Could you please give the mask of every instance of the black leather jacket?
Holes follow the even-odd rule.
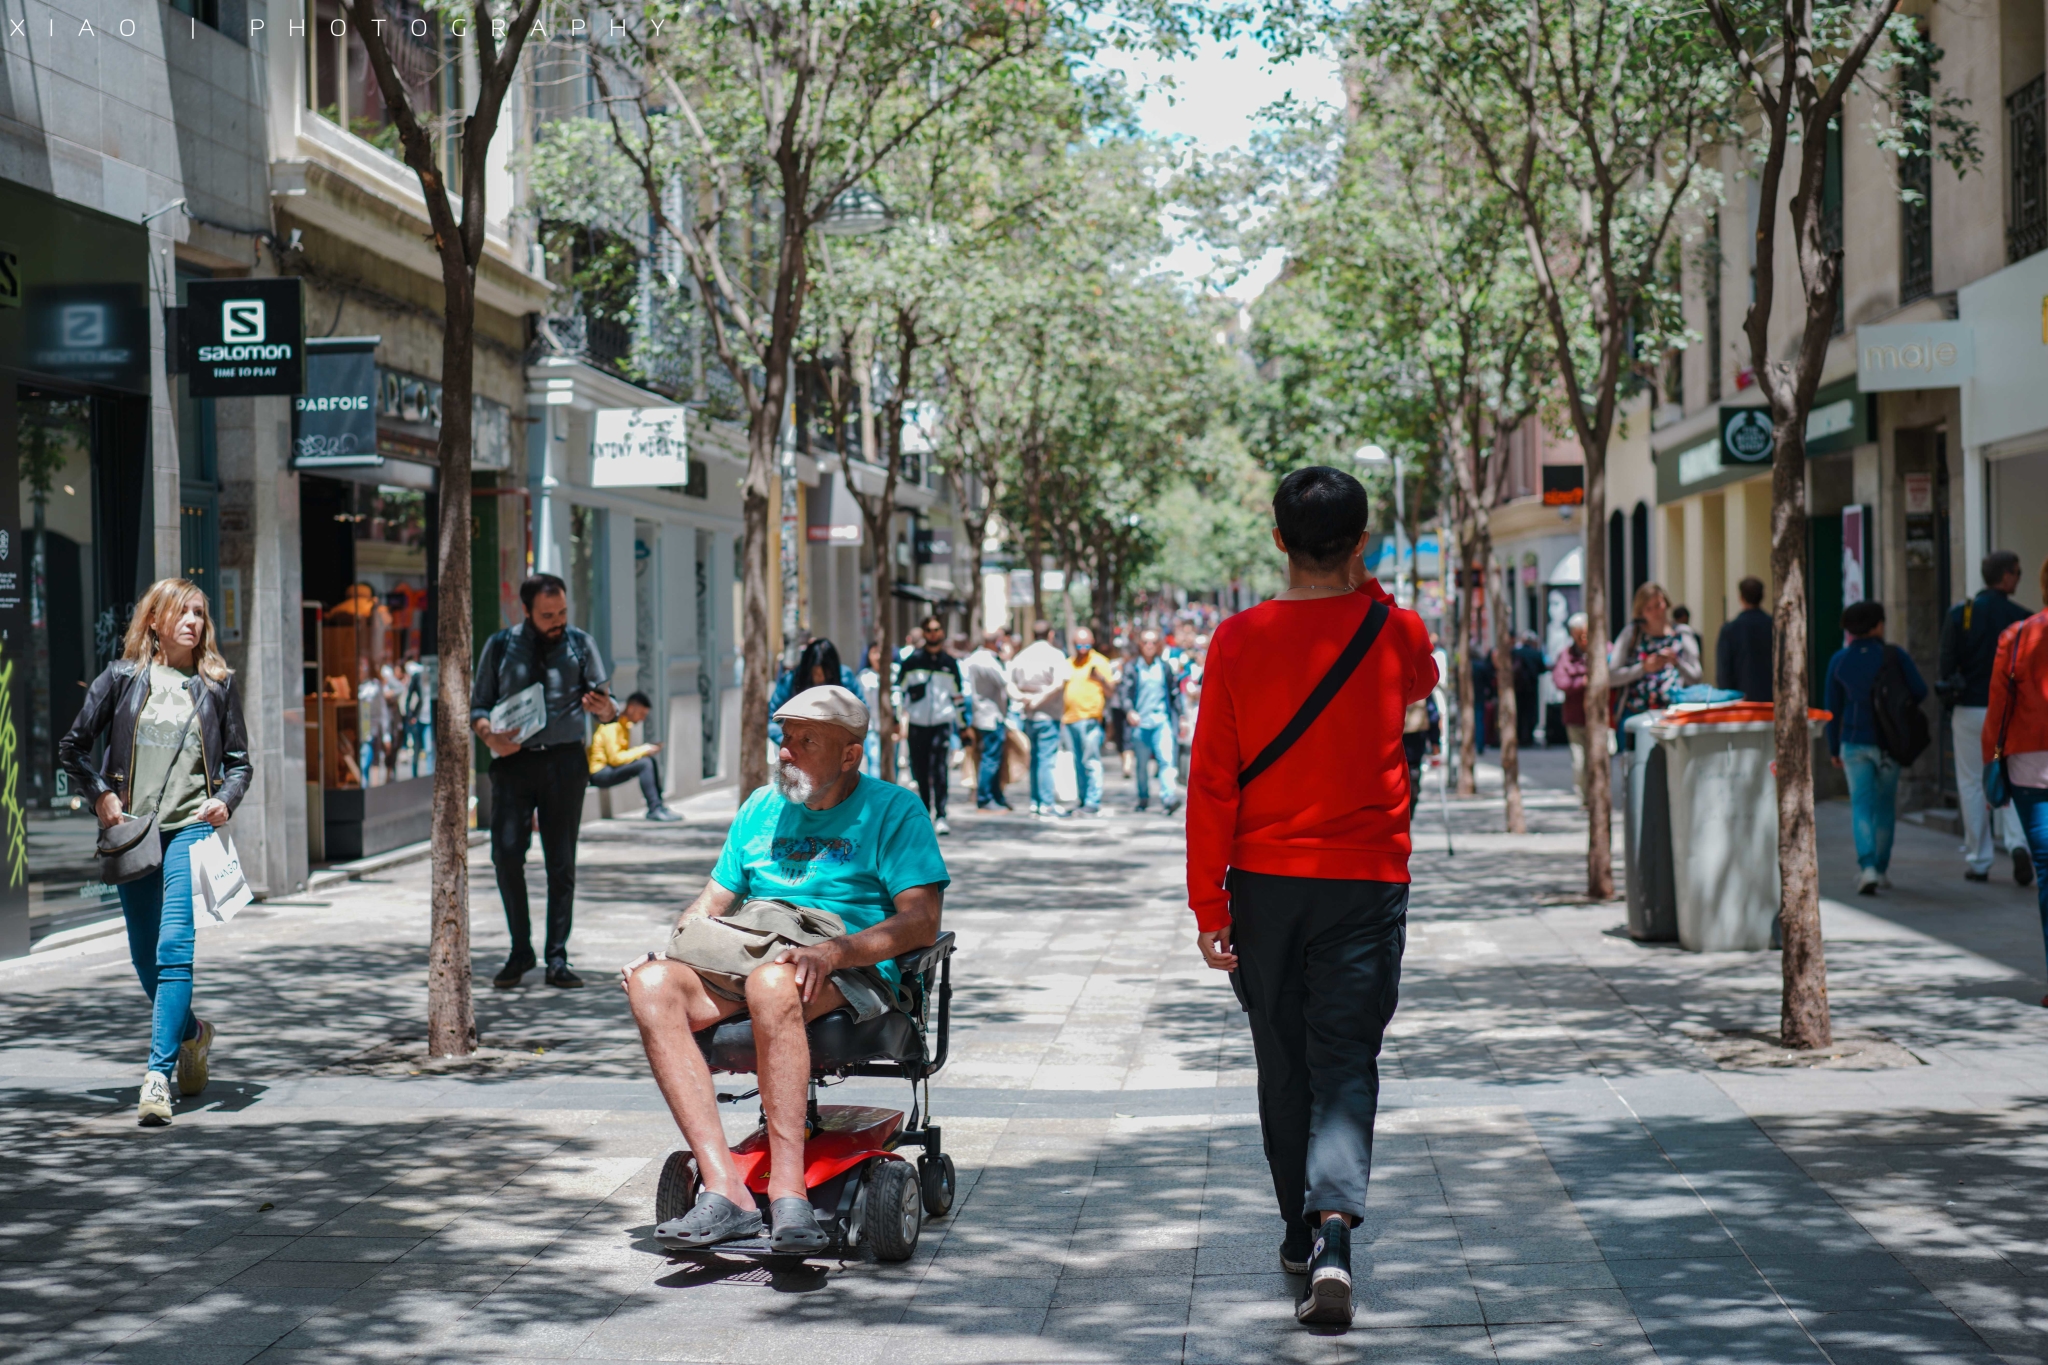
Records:
[[[125,810],[134,805],[129,787],[134,732],[149,691],[147,667],[132,661],[118,660],[108,666],[91,685],[75,721],[58,742],[58,756],[64,769],[93,805],[110,789],[118,794]],[[209,795],[224,802],[231,814],[247,792],[253,773],[237,683],[232,672],[225,682],[214,682],[197,673],[187,685],[193,696]],[[90,754],[97,739],[104,734],[107,742],[103,768],[94,770]]]

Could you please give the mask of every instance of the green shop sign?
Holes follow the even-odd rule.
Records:
[[[1774,448],[1774,432],[1768,409],[1752,405],[1720,407],[1716,428],[1699,440],[1656,455],[1658,500],[1661,504],[1751,478],[1770,466]],[[1806,426],[1807,454],[1816,458],[1842,453],[1875,438],[1874,396],[1860,393],[1852,376],[1822,388],[1815,398]]]

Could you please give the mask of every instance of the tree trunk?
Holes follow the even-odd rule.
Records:
[[[436,608],[437,683],[431,862],[432,895],[428,968],[429,1056],[468,1056],[477,1040],[471,978],[470,905],[468,827],[474,740],[469,719],[472,668],[471,461],[474,294],[469,272],[444,266],[445,315],[442,365],[443,405],[437,452],[439,463]]]
[[[1588,829],[1587,856],[1587,898],[1598,903],[1612,900],[1615,894],[1611,840],[1612,816],[1611,764],[1608,753],[1607,558],[1604,446],[1588,447],[1585,452],[1585,485],[1581,588],[1582,609],[1587,619],[1587,686],[1585,696],[1585,764]]]
[[[1460,720],[1458,742],[1456,791],[1461,796],[1476,796],[1477,730],[1481,721],[1471,665],[1479,607],[1467,544],[1461,539],[1457,553],[1459,587],[1451,664],[1456,673],[1455,686]]]
[[[1504,777],[1504,813],[1506,833],[1524,834],[1528,833],[1523,796],[1519,783],[1518,702],[1513,684],[1514,672],[1511,635],[1504,606],[1510,599],[1509,580],[1513,572],[1512,565],[1494,565],[1490,534],[1482,533],[1483,553],[1494,582],[1493,646],[1498,698],[1497,724],[1500,734],[1501,765]]]
[[[1795,415],[1777,414],[1773,470],[1772,574],[1776,590],[1773,625],[1775,642],[1774,725],[1782,952],[1781,1044],[1789,1048],[1820,1048],[1832,1045],[1823,942],[1820,920],[1814,814],[1811,731],[1808,716],[1808,631],[1805,578],[1806,524],[1804,421]]]
[[[781,568],[768,562],[770,518],[781,519],[780,507],[770,507],[769,478],[776,462],[787,382],[788,355],[786,346],[771,345],[764,372],[761,401],[749,422],[749,462],[743,486],[743,660],[738,801],[742,802],[769,779],[768,704],[775,661],[769,658],[767,644],[771,638],[767,594],[768,574]]]

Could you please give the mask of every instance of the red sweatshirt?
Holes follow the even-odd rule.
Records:
[[[1228,867],[1297,877],[1407,882],[1410,847],[1406,761],[1402,741],[1404,709],[1427,696],[1438,680],[1426,629],[1416,613],[1394,607],[1373,646],[1339,693],[1291,749],[1241,793],[1236,776],[1286,725],[1356,632],[1373,600],[1393,601],[1376,581],[1369,580],[1358,592],[1320,600],[1270,601],[1223,620],[1212,637],[1202,679],[1187,801],[1187,869],[1190,906],[1204,931],[1222,928],[1231,920],[1224,880]]]

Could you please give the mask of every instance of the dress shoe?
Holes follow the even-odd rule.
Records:
[[[547,985],[563,989],[580,988],[585,984],[582,978],[571,970],[566,962],[550,963],[545,978]]]

